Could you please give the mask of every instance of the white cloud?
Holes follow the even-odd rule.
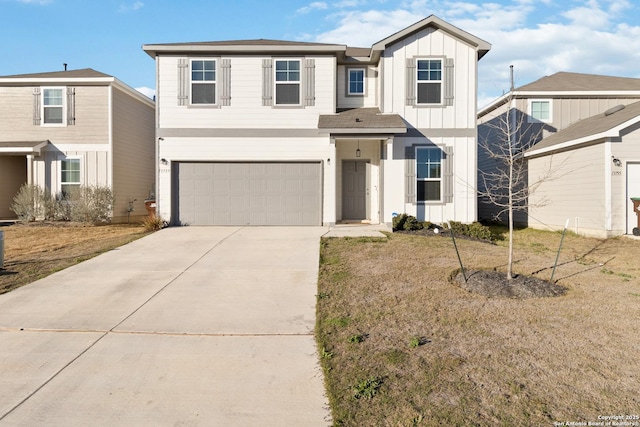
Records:
[[[154,99],[156,93],[155,89],[154,89],[147,87],[139,87],[134,89],[151,99]]]
[[[306,14],[311,12],[315,10],[324,10],[328,8],[328,7],[327,3],[321,2],[314,2],[306,6],[301,8],[296,11],[297,14]]]
[[[122,13],[135,11],[139,10],[144,7],[144,3],[141,1],[135,1],[134,3],[128,4],[124,4],[120,6],[119,11],[120,12]]]

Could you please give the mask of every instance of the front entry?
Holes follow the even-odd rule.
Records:
[[[367,166],[368,162],[359,160],[344,160],[342,167],[342,218],[346,220],[363,220],[367,219]]]

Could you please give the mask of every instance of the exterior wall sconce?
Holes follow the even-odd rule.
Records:
[[[360,158],[361,156],[361,151],[359,147],[359,138],[358,140],[358,144],[355,155],[356,155],[357,158]]]
[[[613,163],[616,167],[620,167],[621,166],[621,162],[620,159],[616,158],[617,157],[612,156],[612,161]]]
[[[167,159],[163,158],[161,160],[160,158],[160,163],[163,165],[168,165],[168,163]]]

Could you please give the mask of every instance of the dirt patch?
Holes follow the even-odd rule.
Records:
[[[505,272],[493,271],[480,271],[466,271],[465,275],[458,273],[455,278],[455,282],[462,288],[471,292],[488,297],[494,297],[517,298],[521,299],[530,298],[555,297],[566,294],[567,288],[547,281],[539,278],[522,275],[516,275],[509,281]]]
[[[0,231],[4,231],[4,268],[0,269],[0,294],[5,293],[75,264],[132,241],[147,234],[142,226],[138,224],[116,224],[95,226],[77,223],[63,222],[35,222],[1,227]]]

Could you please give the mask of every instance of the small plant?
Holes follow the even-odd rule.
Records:
[[[420,346],[421,345],[421,341],[420,337],[412,337],[410,341],[409,346],[412,348],[416,348]]]
[[[329,297],[330,294],[325,292],[321,292],[316,295],[316,296],[318,300],[324,299]]]
[[[372,377],[362,381],[353,387],[354,389],[354,397],[357,399],[365,398],[366,399],[370,399],[374,397],[377,393],[383,382],[381,377]]]
[[[330,351],[328,351],[323,345],[320,355],[321,359],[328,360],[332,359],[334,355],[334,353]]]
[[[340,317],[336,318],[332,318],[327,320],[327,323],[330,325],[340,327],[345,327],[349,325],[350,321],[351,320],[347,317]]]
[[[349,342],[352,343],[362,343],[365,339],[365,335],[363,334],[356,334],[349,337]]]
[[[474,222],[470,224],[466,224],[456,221],[449,221],[448,225],[445,224],[445,228],[449,228],[454,233],[458,235],[463,235],[468,237],[475,238],[483,240],[492,240],[493,237],[490,228],[478,222]]]
[[[147,231],[158,231],[167,226],[167,222],[157,215],[149,215],[144,217],[142,221],[143,228]]]

